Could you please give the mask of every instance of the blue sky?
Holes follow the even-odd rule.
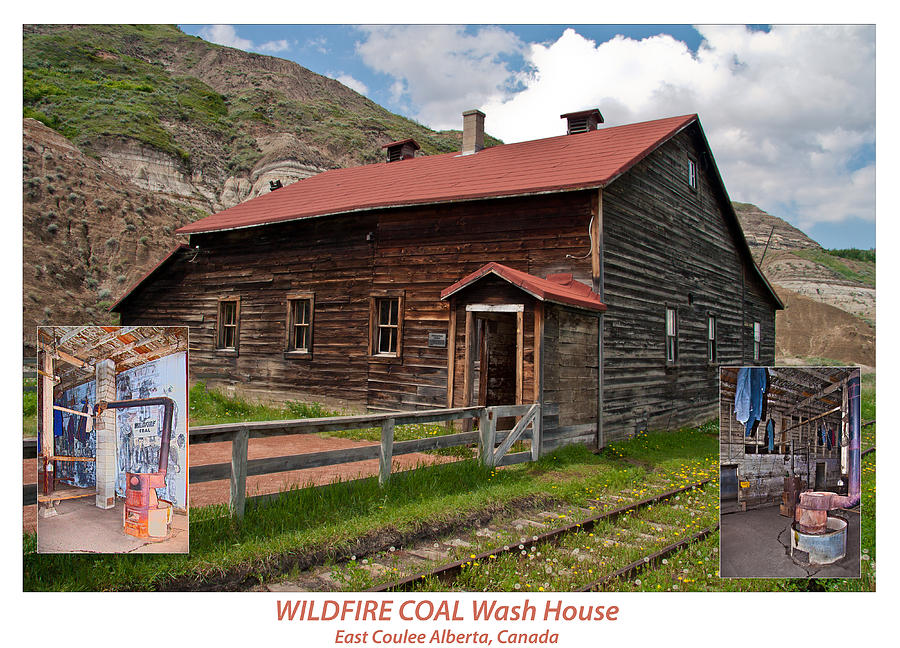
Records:
[[[180,25],[185,32],[217,43],[292,60],[316,72],[337,79],[389,109],[436,129],[461,127],[461,111],[476,107],[487,113],[486,131],[508,142],[551,136],[563,132],[560,113],[599,106],[608,126],[687,113],[698,113],[732,199],[753,203],[803,229],[825,247],[875,247],[875,27],[867,26],[526,25],[375,25]]]

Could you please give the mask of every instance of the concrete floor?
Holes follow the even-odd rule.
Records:
[[[55,505],[58,515],[47,518],[37,516],[37,549],[39,553],[189,553],[188,514],[176,513],[173,517],[170,537],[159,543],[125,534],[122,525],[124,500],[118,499],[115,508],[105,510],[95,507],[95,497],[64,500]]]
[[[794,563],[790,556],[790,540],[789,531],[792,520],[779,514],[779,507],[769,507],[743,512],[721,515],[720,547],[720,573],[722,578],[855,578],[860,576],[860,518],[857,512],[839,512],[841,516],[848,520],[847,552],[844,558],[830,565],[803,567]]]

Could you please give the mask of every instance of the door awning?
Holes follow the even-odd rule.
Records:
[[[468,287],[491,275],[498,277],[519,288],[539,301],[557,303],[589,310],[603,312],[607,308],[598,295],[588,285],[574,280],[572,274],[552,274],[544,279],[492,261],[442,291],[441,299],[446,300]]]

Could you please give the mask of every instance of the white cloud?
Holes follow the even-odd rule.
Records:
[[[285,51],[291,48],[288,41],[284,39],[266,42],[257,47],[258,51],[274,53]]]
[[[199,36],[205,40],[221,45],[248,51],[275,53],[288,50],[291,46],[289,42],[283,39],[270,41],[256,46],[251,40],[239,37],[234,27],[230,25],[217,24],[202,27],[199,31]]]
[[[391,89],[393,103],[412,105],[415,118],[436,128],[458,128],[461,123],[461,113],[465,110],[479,107],[486,98],[502,92],[513,79],[513,74],[505,58],[523,53],[524,45],[515,34],[496,27],[482,27],[473,33],[467,33],[465,27],[445,25],[363,26],[366,38],[357,44],[357,51],[365,63],[374,70],[389,75],[394,78]]]
[[[328,44],[327,38],[323,36],[319,36],[319,37],[308,39],[305,44],[305,47],[314,49],[322,54],[328,54],[327,42]]]
[[[341,73],[336,75],[330,75],[330,76],[344,85],[363,95],[368,94],[369,90],[365,83],[348,74]]]
[[[696,53],[667,34],[639,40],[620,37],[598,44],[568,28],[556,42],[523,44],[514,35],[497,28],[483,28],[474,36],[457,27],[369,27],[368,39],[356,46],[366,64],[393,77],[395,97],[409,100],[416,118],[434,128],[461,127],[460,111],[477,106],[486,113],[486,131],[509,142],[563,134],[565,126],[558,114],[598,106],[609,126],[681,114],[698,113],[732,199],[753,202],[802,226],[857,217],[874,222],[874,161],[860,167],[854,161],[862,147],[875,147],[875,55],[873,26],[776,26],[767,32],[749,30],[742,26],[698,26],[704,41]],[[507,57],[518,54],[524,57],[524,72],[513,71]]]
[[[199,35],[205,40],[224,46],[245,50],[253,48],[252,41],[238,37],[236,31],[232,25],[227,25],[217,24],[203,27],[199,31]]]

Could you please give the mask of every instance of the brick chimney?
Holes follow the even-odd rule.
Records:
[[[567,135],[587,132],[597,130],[599,124],[604,122],[603,117],[597,108],[593,109],[563,114],[560,117],[567,120]]]
[[[484,148],[484,124],[485,114],[476,109],[463,112],[463,127],[462,154],[465,155],[476,153]]]

